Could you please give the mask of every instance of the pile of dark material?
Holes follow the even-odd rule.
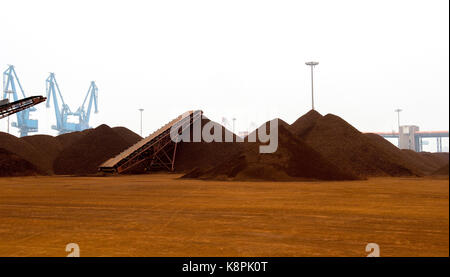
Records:
[[[11,152],[0,147],[0,176],[24,176],[40,174],[45,174],[41,171],[35,166],[30,162]]]
[[[432,175],[441,175],[446,176],[444,175],[448,176],[449,174],[449,165],[447,162],[447,164],[437,170],[432,173]]]
[[[360,132],[341,118],[331,114],[324,115],[312,110],[290,125],[279,119],[279,141],[278,150],[272,154],[260,154],[258,151],[259,143],[233,143],[239,146],[238,152],[223,157],[223,161],[212,166],[204,166],[193,169],[183,177],[187,178],[243,180],[281,180],[304,179],[337,180],[352,180],[378,176],[422,176],[431,174],[448,163],[448,153],[417,153],[413,151],[399,149],[377,134],[365,134]],[[214,156],[213,152],[200,152],[206,157]]]
[[[325,158],[343,170],[351,171],[356,175],[363,177],[370,176],[397,176],[420,175],[420,170],[412,163],[407,160],[399,149],[378,135],[372,134],[363,134],[339,117],[331,114],[323,116],[314,110],[310,112],[292,124],[291,129],[294,134],[300,139],[323,155]]]
[[[272,181],[279,180],[311,179],[334,180],[354,180],[359,178],[350,172],[343,171],[328,161],[316,151],[297,138],[288,130],[289,125],[279,119],[278,126],[278,147],[276,152],[263,154],[259,153],[259,143],[245,142],[228,143],[229,145],[239,145],[238,153],[231,153],[221,162],[215,166],[196,168],[183,177],[187,178],[215,179],[226,180],[268,180]],[[204,153],[205,156],[215,155],[214,153]],[[224,148],[227,143],[215,143],[223,146]],[[266,123],[267,130],[270,128]]]
[[[76,132],[60,135],[56,137],[45,135],[37,135],[20,138],[4,133],[0,133],[0,176],[48,175],[53,174],[60,174],[79,175],[95,173],[97,172],[98,165],[132,145],[142,138],[126,128],[120,127],[111,128],[106,125],[102,125],[94,129],[90,129],[80,132]]]
[[[222,139],[223,142],[210,142],[208,143],[203,141],[199,142],[182,142],[178,146],[176,158],[176,172],[188,172],[195,169],[195,171],[209,169],[219,164],[242,151],[243,147],[242,143],[228,143],[224,142],[226,137],[229,136],[233,137],[233,141],[236,141],[236,136],[230,131],[220,124],[205,118],[203,118],[201,124],[202,129],[209,122],[215,127],[221,129]],[[190,139],[192,141],[193,139],[193,133],[192,135],[193,128],[191,128]]]
[[[248,142],[246,137],[245,142],[238,142],[234,134],[221,125],[206,118],[202,119],[202,128],[209,123],[221,130],[222,142],[182,142],[178,145],[175,166],[177,172],[185,174],[184,178],[216,179],[223,180],[303,180],[307,179],[332,180],[353,180],[376,176],[407,176],[448,175],[449,153],[419,153],[408,150],[401,150],[377,134],[363,134],[339,117],[331,114],[323,116],[315,111],[310,111],[290,125],[278,118],[278,147],[276,152],[264,154],[259,152],[260,143]],[[57,136],[37,135],[20,138],[0,132],[0,176],[49,175],[53,174],[74,175],[96,174],[99,165],[139,141],[142,137],[123,127],[110,128],[106,124],[96,128]],[[234,142],[225,142],[225,138],[232,136]],[[133,173],[144,171],[138,167]],[[269,128],[267,122],[264,127]]]

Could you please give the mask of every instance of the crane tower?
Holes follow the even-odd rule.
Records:
[[[56,118],[56,125],[51,126],[61,134],[77,131],[82,131],[89,128],[89,123],[92,107],[94,104],[94,113],[98,113],[98,89],[94,81],[92,81],[82,104],[75,112],[72,112],[69,106],[65,102],[55,77],[55,73],[50,73],[49,77],[46,80],[46,84],[47,100],[46,105],[49,109],[51,100],[53,97],[54,110]],[[76,122],[69,122],[68,117],[74,117],[79,120]],[[86,111],[85,106],[86,102],[88,102]]]
[[[7,69],[3,73],[3,99],[8,99],[11,94],[14,102],[22,99],[26,99],[27,97],[23,89],[13,65],[9,65]],[[19,129],[20,138],[26,136],[31,132],[38,132],[38,120],[34,119],[30,119],[30,113],[36,111],[36,107],[32,107],[27,109],[22,110],[16,113],[17,118],[17,122],[14,122],[10,125]],[[17,89],[19,89],[21,93],[22,98],[20,99],[18,98],[20,97]],[[9,131],[9,125],[8,128]]]

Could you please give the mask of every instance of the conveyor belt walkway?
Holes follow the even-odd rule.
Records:
[[[159,169],[166,169],[169,171],[173,171],[175,167],[175,161],[177,146],[178,143],[173,141],[170,134],[174,130],[179,132],[183,129],[188,127],[193,124],[194,121],[201,119],[202,111],[189,111],[174,119],[147,137],[141,140],[121,153],[105,162],[99,166],[99,170],[104,172],[121,173],[126,171],[140,164],[145,163],[146,170]],[[174,126],[184,126],[181,128],[171,128]]]

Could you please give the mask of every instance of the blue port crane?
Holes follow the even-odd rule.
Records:
[[[22,99],[28,98],[27,97],[23,89],[13,65],[9,65],[7,69],[3,73],[3,99],[9,99],[9,96],[12,95],[14,101],[19,101],[19,93],[17,92],[17,88],[20,90]],[[38,120],[34,119],[30,119],[30,113],[36,111],[36,107],[32,107],[28,109],[26,109],[16,113],[17,118],[17,122],[14,122],[10,125],[19,129],[20,138],[21,137],[27,136],[29,133],[38,131]]]
[[[94,105],[95,111],[93,112],[98,113],[98,89],[94,81],[92,81],[82,104],[75,112],[71,111],[70,107],[66,104],[62,95],[54,73],[50,73],[49,77],[46,80],[46,86],[47,98],[46,107],[49,109],[51,98],[53,98],[54,109],[56,118],[56,125],[51,126],[61,134],[77,131],[82,131],[89,128],[89,122],[93,103]],[[78,122],[69,122],[68,117],[74,117],[78,119]],[[88,100],[87,111],[85,106]],[[59,106],[60,102],[62,106]]]

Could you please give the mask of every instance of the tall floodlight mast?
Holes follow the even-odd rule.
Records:
[[[236,118],[232,118],[233,124],[232,126],[233,134],[235,134],[235,126]]]
[[[306,62],[305,64],[311,67],[311,88],[312,96],[311,94],[312,98],[312,110],[314,110],[314,92],[313,75],[314,67],[320,63],[316,62],[310,61],[312,62]]]
[[[143,134],[142,130],[142,126],[143,116],[142,116],[144,109],[141,108],[137,110],[141,111],[140,112],[140,135],[142,138],[142,132]]]
[[[401,113],[402,109],[397,108],[399,109],[395,109],[396,114],[397,112],[398,122],[398,127],[399,137],[400,135],[400,111]],[[399,138],[398,146],[400,147],[400,140]]]
[[[400,111],[401,113],[402,109],[396,109],[395,111],[398,115],[398,131],[400,131]]]

